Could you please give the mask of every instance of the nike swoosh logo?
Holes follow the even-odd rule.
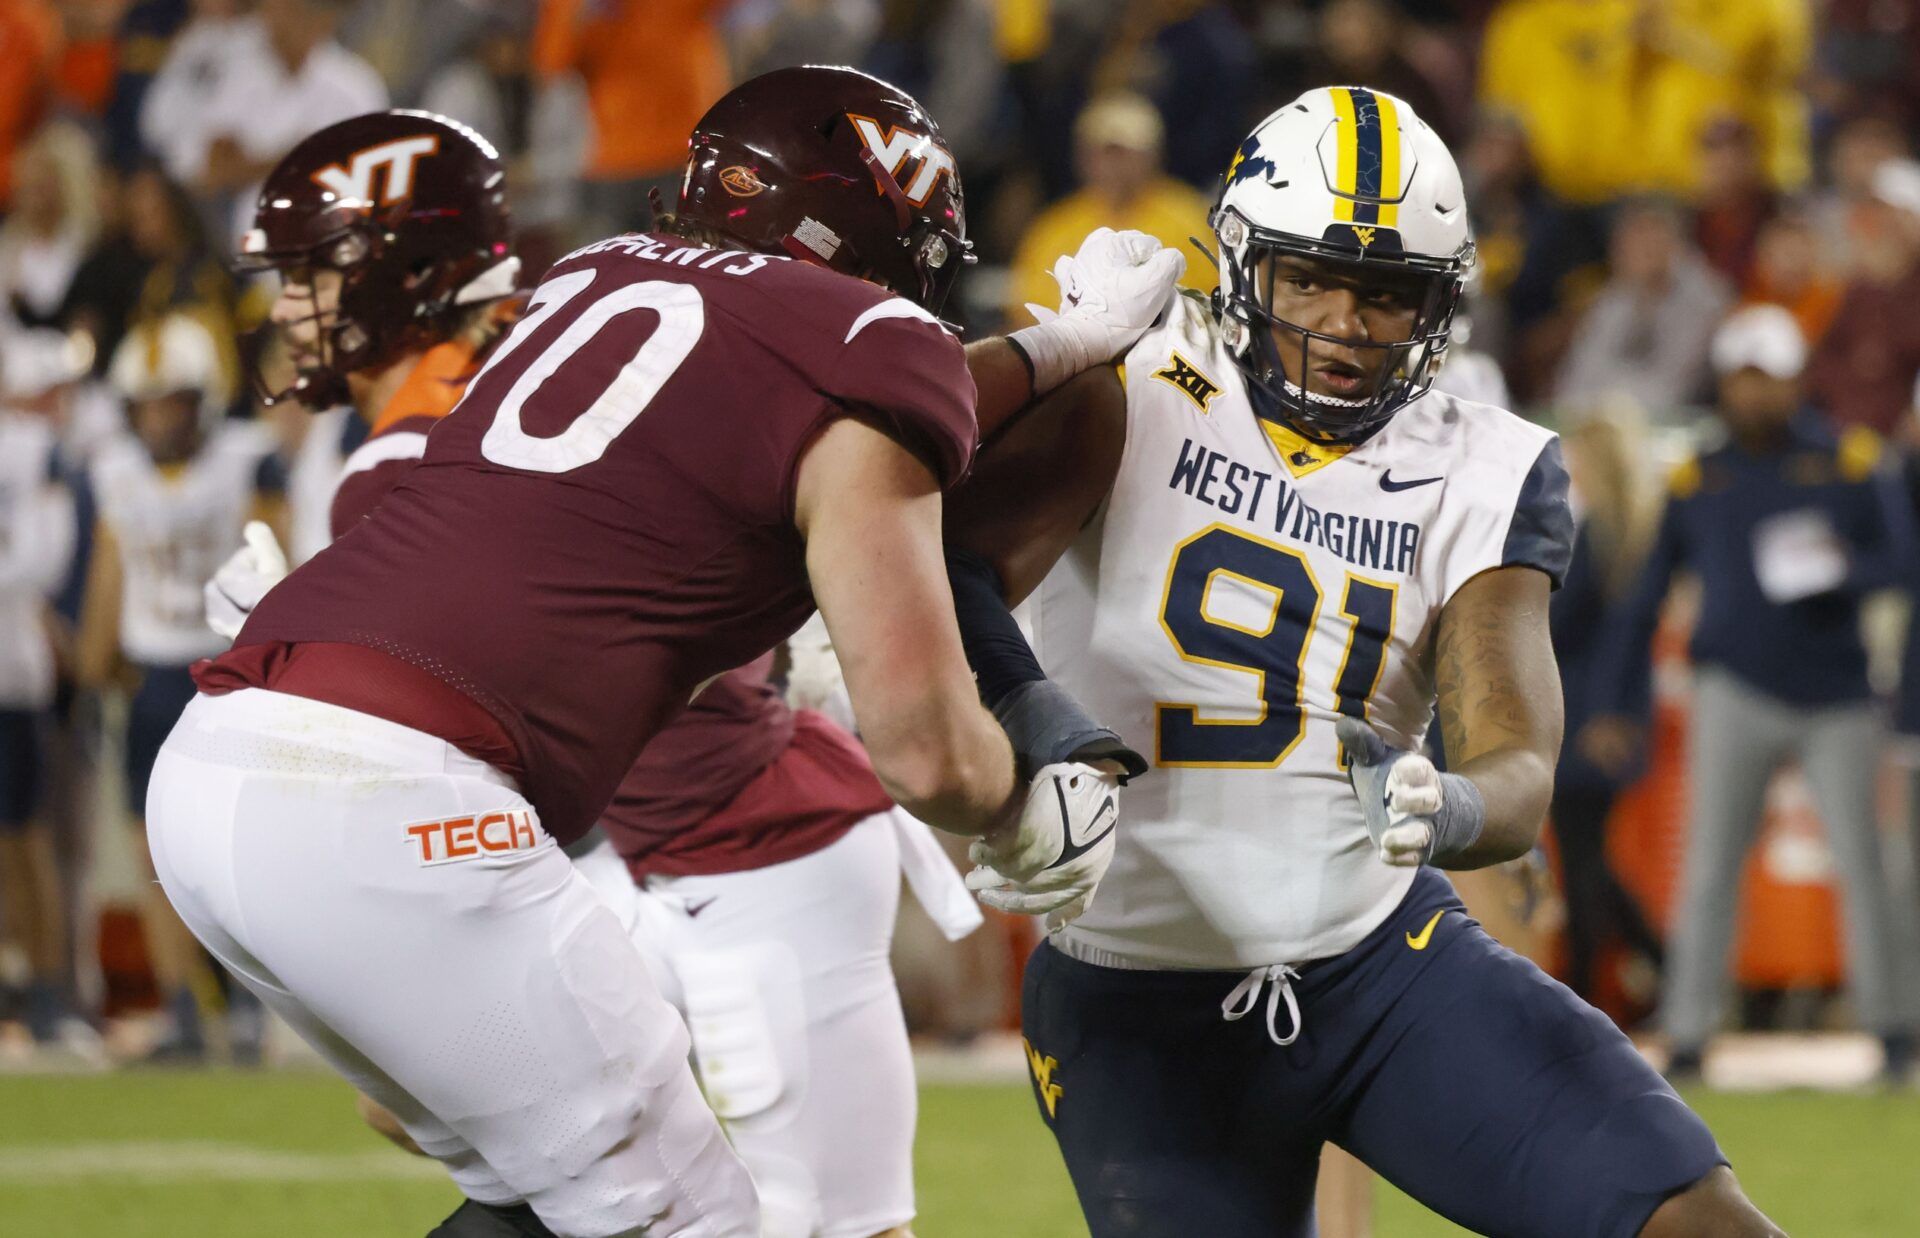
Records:
[[[1382,474],[1379,483],[1381,490],[1389,492],[1398,492],[1408,490],[1441,481],[1443,477],[1437,476],[1418,479],[1410,481],[1393,481],[1390,470]]]
[[[1061,856],[1054,866],[1070,862],[1099,844],[1117,826],[1117,804],[1114,796],[1110,793],[1088,824],[1087,831],[1090,836],[1085,842],[1075,843],[1070,835],[1065,839]],[[1055,779],[1055,786],[1064,822],[1070,822],[1068,806],[1058,778]],[[1105,828],[1096,830],[1105,821]]]
[[[1444,909],[1434,914],[1417,936],[1411,932],[1405,935],[1408,946],[1415,951],[1421,951],[1427,948],[1435,928],[1445,913]]]
[[[717,896],[711,896],[696,903],[691,901],[684,904],[684,910],[690,918],[697,916],[709,906],[717,900]]]

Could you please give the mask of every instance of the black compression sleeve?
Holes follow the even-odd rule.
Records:
[[[1068,692],[1047,680],[1025,637],[1006,604],[998,572],[982,556],[949,547],[946,558],[964,650],[984,702],[1005,728],[1025,776],[1045,766],[1068,760],[1115,760],[1130,777],[1146,772],[1147,763],[1114,732],[1098,723]]]
[[[996,709],[1021,685],[1042,680],[1046,677],[1005,601],[1002,583],[996,569],[983,557],[970,551],[948,548],[945,557],[965,654],[975,674],[983,702],[991,709]]]

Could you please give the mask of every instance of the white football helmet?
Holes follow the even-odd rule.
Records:
[[[1209,221],[1221,248],[1222,282],[1215,301],[1230,347],[1259,401],[1276,404],[1279,417],[1308,439],[1330,444],[1361,440],[1429,388],[1446,349],[1454,313],[1475,254],[1458,167],[1445,145],[1402,99],[1363,86],[1312,89],[1268,117],[1240,144]],[[1326,336],[1284,321],[1269,312],[1272,257],[1277,253],[1423,275],[1427,285],[1410,340],[1392,344]],[[1314,337],[1381,354],[1372,396],[1347,400],[1308,391],[1287,379],[1276,334],[1298,336],[1303,375],[1306,350]]]
[[[154,399],[182,392],[198,393],[201,431],[209,433],[225,414],[231,396],[230,385],[217,341],[205,325],[185,313],[172,313],[157,320],[140,323],[130,330],[116,349],[109,367],[108,380],[120,397],[129,401]]]

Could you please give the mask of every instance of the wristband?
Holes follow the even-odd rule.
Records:
[[[1118,734],[1098,723],[1067,691],[1045,679],[1021,684],[992,709],[1007,734],[1024,777],[1047,766],[1071,761],[1086,762],[1103,759],[1114,760],[1126,770],[1122,780],[1146,773],[1146,760],[1127,746]]]
[[[1451,773],[1440,773],[1439,779],[1442,796],[1441,806],[1431,819],[1433,838],[1426,862],[1437,867],[1447,867],[1450,861],[1456,860],[1479,840],[1485,826],[1486,810],[1483,797],[1478,787],[1467,777]]]
[[[1080,373],[1106,362],[1112,354],[1098,355],[1101,347],[1111,348],[1112,336],[1106,328],[1067,317],[1058,317],[1011,333],[1005,337],[1028,363],[1033,377],[1033,396],[1038,399]]]

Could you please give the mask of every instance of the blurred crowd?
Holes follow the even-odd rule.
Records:
[[[302,475],[349,428],[282,408],[257,410],[248,383],[273,290],[231,272],[260,178],[300,137],[341,118],[388,106],[420,107],[463,121],[493,142],[507,162],[528,278],[574,244],[649,223],[653,195],[674,195],[689,128],[734,80],[786,64],[853,63],[914,92],[940,123],[961,167],[980,264],[963,276],[951,311],[969,331],[998,330],[1057,298],[1048,270],[1093,227],[1139,228],[1187,250],[1190,287],[1213,288],[1206,211],[1238,141],[1270,109],[1310,86],[1360,82],[1401,96],[1450,143],[1464,172],[1480,260],[1442,386],[1520,410],[1564,431],[1582,522],[1577,576],[1555,605],[1570,721],[1553,826],[1566,910],[1564,975],[1589,994],[1609,957],[1666,977],[1658,1004],[1685,1071],[1720,1024],[1741,872],[1780,769],[1800,768],[1826,828],[1845,899],[1851,1018],[1909,1056],[1920,1015],[1920,916],[1907,859],[1920,827],[1920,756],[1894,794],[1876,800],[1889,731],[1920,751],[1920,646],[1878,598],[1912,593],[1920,450],[1920,0],[453,0],[0,0],[0,620],[0,759],[18,763],[0,807],[1,979],[38,1040],[85,1044],[104,998],[84,876],[97,834],[139,814],[141,719],[177,711],[198,595],[176,598],[178,632],[144,632],[116,622],[141,544],[131,452],[163,477],[218,449],[233,519],[276,510],[301,548]],[[1612,869],[1606,838],[1616,800],[1645,773],[1660,704],[1675,686],[1649,652],[1674,617],[1692,629],[1687,835],[1675,913],[1661,926]],[[217,995],[149,931],[145,950],[182,1035]],[[956,1035],[998,1018],[998,999],[966,1015],[926,1017]],[[150,549],[218,562],[229,546]],[[169,408],[188,378],[205,399]]]

